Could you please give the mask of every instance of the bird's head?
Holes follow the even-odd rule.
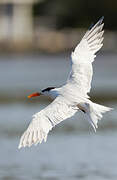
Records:
[[[28,98],[30,98],[42,95],[49,96],[51,91],[56,88],[54,87],[49,87],[45,89],[44,89],[40,92],[36,92],[29,95]]]

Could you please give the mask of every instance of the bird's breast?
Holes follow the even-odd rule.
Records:
[[[53,90],[49,92],[49,97],[53,99],[55,99],[59,94],[59,92],[55,90]]]

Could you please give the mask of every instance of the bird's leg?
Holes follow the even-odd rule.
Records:
[[[86,113],[85,110],[80,110],[85,113]]]
[[[85,106],[84,108],[81,104],[77,104],[77,106],[82,112],[86,113],[86,111]]]

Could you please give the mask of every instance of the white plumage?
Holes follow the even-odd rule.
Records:
[[[69,103],[64,97],[60,96],[59,96],[49,105],[44,109],[34,115],[33,114],[33,119],[31,123],[26,131],[21,138],[19,148],[23,146],[30,146],[34,143],[35,144],[37,144],[39,141],[41,144],[42,140],[46,141],[48,132],[56,125],[67,118],[69,118],[74,115],[77,111],[78,108],[74,109],[69,104]]]
[[[94,129],[96,131],[98,120],[102,119],[102,113],[104,113],[111,110],[111,108],[96,104],[90,101],[88,96],[87,93],[89,93],[91,88],[92,74],[93,76],[92,62],[93,62],[95,57],[96,57],[95,53],[102,47],[103,35],[104,31],[102,30],[104,24],[102,24],[103,18],[103,16],[95,25],[89,28],[89,29],[84,36],[81,41],[77,46],[71,56],[71,60],[72,64],[71,71],[67,80],[66,84],[59,88],[48,88],[42,91],[41,94],[50,96],[51,97],[55,100],[49,105],[44,109],[34,115],[33,114],[33,119],[28,128],[24,133],[21,138],[20,141],[19,148],[29,146],[29,147],[33,144],[37,144],[42,142],[43,140],[46,141],[49,132],[55,125],[68,118],[69,118],[75,114],[78,110],[82,110],[85,114],[89,122],[90,122]]]

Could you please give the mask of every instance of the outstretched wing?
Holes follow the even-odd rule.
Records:
[[[92,77],[93,73],[92,66],[92,62],[93,62],[95,57],[96,57],[95,53],[102,47],[103,35],[104,31],[102,30],[104,25],[105,24],[102,24],[104,17],[103,17],[93,26],[91,26],[84,36],[81,41],[77,46],[71,56],[72,58],[72,69],[68,78],[67,84],[68,83],[69,83],[78,88],[78,91],[82,92],[82,95],[86,96],[88,92],[90,92]]]
[[[37,144],[42,142],[43,140],[46,141],[47,137],[48,134],[51,129],[56,125],[62,121],[66,119],[71,117],[72,116],[76,113],[77,109],[73,108],[64,97],[60,96],[58,96],[53,102],[44,109],[34,115],[33,114],[33,119],[29,126],[22,136],[20,140],[19,147],[19,148],[29,146],[29,147],[33,144]]]

